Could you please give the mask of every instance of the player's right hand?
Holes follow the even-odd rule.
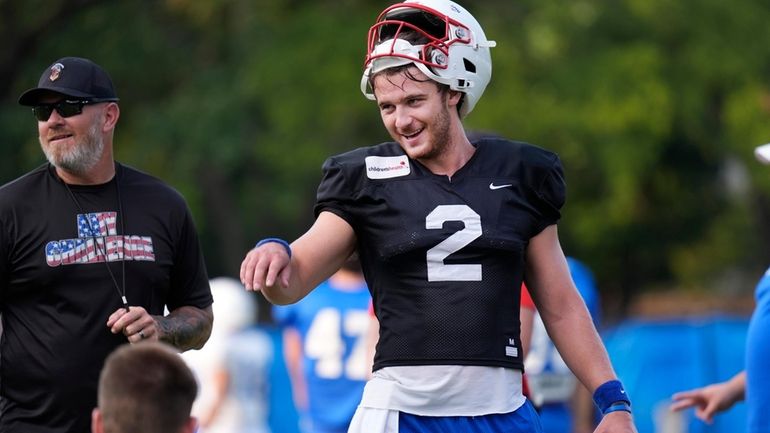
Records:
[[[240,280],[247,290],[252,291],[260,291],[264,289],[273,287],[278,283],[283,288],[287,288],[289,284],[289,279],[291,275],[291,260],[284,246],[275,242],[268,242],[249,251],[241,264],[240,273]]]

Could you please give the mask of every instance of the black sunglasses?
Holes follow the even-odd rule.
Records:
[[[71,100],[63,100],[56,103],[48,104],[40,104],[33,107],[32,112],[38,121],[47,121],[50,117],[54,108],[61,117],[66,118],[81,114],[84,106],[90,104],[105,102],[114,102],[116,99],[105,99],[93,98],[95,99]]]

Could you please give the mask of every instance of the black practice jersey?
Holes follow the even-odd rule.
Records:
[[[0,432],[90,433],[90,414],[96,403],[98,376],[106,356],[119,345],[128,342],[123,334],[113,335],[106,325],[108,317],[121,306],[121,297],[105,266],[105,260],[121,287],[125,263],[125,294],[130,305],[142,306],[152,314],[163,315],[165,305],[169,310],[188,305],[204,308],[212,304],[207,274],[197,236],[187,205],[178,193],[157,179],[117,163],[115,178],[106,184],[91,186],[70,185],[75,201],[51,166],[45,165],[0,188],[0,311],[2,318],[2,338],[0,342]]]
[[[374,369],[390,366],[415,365],[469,365],[523,368],[520,338],[519,301],[526,249],[530,239],[558,220],[565,197],[565,186],[560,161],[555,154],[529,144],[489,138],[473,143],[477,148],[471,159],[451,178],[434,174],[418,162],[408,158],[398,144],[393,142],[356,150],[330,158],[324,163],[315,212],[329,211],[345,219],[355,229],[358,250],[380,325],[380,337],[376,351]]]

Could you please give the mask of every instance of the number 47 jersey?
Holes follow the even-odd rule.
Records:
[[[359,255],[373,300],[375,314],[381,324],[373,370],[388,366],[451,365],[497,366],[523,369],[518,316],[525,250],[531,238],[558,221],[565,196],[565,189],[561,164],[556,154],[529,144],[494,138],[484,138],[474,143],[476,150],[471,159],[450,178],[434,174],[415,160],[410,160],[397,143],[392,142],[354,150],[328,159],[323,166],[323,177],[317,193],[316,216],[324,211],[332,212],[347,221],[355,231]]]

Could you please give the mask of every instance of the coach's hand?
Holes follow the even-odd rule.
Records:
[[[144,340],[157,341],[159,337],[157,326],[154,318],[141,306],[130,306],[128,311],[122,307],[117,310],[108,317],[107,325],[113,334],[122,333],[125,335],[130,343],[137,343]]]

